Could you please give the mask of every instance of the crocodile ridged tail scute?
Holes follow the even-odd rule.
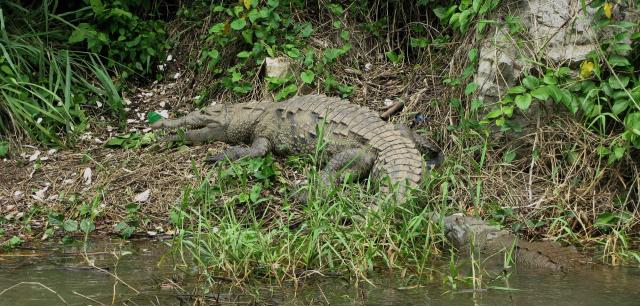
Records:
[[[408,188],[415,188],[419,183],[422,177],[423,168],[421,154],[417,149],[415,143],[395,127],[382,120],[377,113],[368,108],[352,104],[342,99],[321,95],[300,97],[301,100],[311,99],[320,102],[315,107],[316,112],[330,104],[330,109],[324,117],[327,122],[342,128],[334,128],[334,133],[345,135],[349,134],[361,140],[377,152],[377,157],[372,170],[372,176],[379,180],[387,176],[390,184],[398,186],[396,200],[402,201]],[[381,192],[388,193],[391,186],[380,184]]]

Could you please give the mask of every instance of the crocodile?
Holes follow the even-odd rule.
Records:
[[[443,218],[445,235],[450,243],[460,250],[468,248],[473,243],[474,249],[483,254],[490,255],[504,251],[514,250],[515,263],[538,269],[562,272],[572,271],[585,266],[594,264],[591,258],[578,252],[574,246],[564,246],[559,243],[550,241],[537,241],[531,242],[520,239],[512,233],[497,226],[488,224],[487,222],[475,217],[465,216],[461,214],[454,214]],[[439,222],[440,216],[434,215],[431,220]]]
[[[370,176],[379,182],[379,191],[388,194],[394,189],[396,201],[402,202],[410,190],[417,187],[422,178],[426,167],[433,167],[442,160],[442,153],[426,138],[404,126],[391,124],[381,119],[379,114],[366,107],[351,103],[344,99],[322,95],[296,96],[282,102],[252,102],[229,104],[214,104],[176,119],[164,119],[150,125],[154,129],[174,129],[184,127],[199,128],[185,131],[183,135],[176,134],[165,137],[165,141],[183,140],[187,143],[200,143],[212,141],[220,141],[233,145],[221,153],[207,157],[206,162],[217,162],[225,159],[234,160],[245,157],[259,157],[271,152],[280,155],[314,154],[318,143],[324,143],[325,166],[320,172],[321,182],[326,185],[335,183],[341,171],[347,170],[356,179]],[[438,157],[423,164],[422,153],[436,153]],[[248,147],[238,144],[248,144]]]

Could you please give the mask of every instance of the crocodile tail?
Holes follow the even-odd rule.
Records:
[[[516,257],[517,262],[522,263],[535,268],[541,268],[556,271],[569,271],[593,261],[585,255],[579,253],[574,247],[563,246],[558,243],[545,241],[535,242],[519,241]]]
[[[423,170],[422,159],[420,154],[411,140],[401,137],[391,140],[394,143],[387,146],[378,151],[378,156],[373,167],[373,175],[380,184],[380,191],[384,194],[395,193],[395,200],[400,205],[406,198],[408,192],[417,187],[422,177]]]

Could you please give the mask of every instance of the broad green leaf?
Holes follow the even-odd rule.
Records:
[[[274,97],[276,101],[279,101],[284,99],[290,96],[291,95],[296,93],[298,88],[296,84],[290,84],[278,92]]]
[[[625,99],[620,99],[622,100],[616,100],[613,106],[612,107],[612,112],[616,115],[618,115],[626,110],[629,104],[629,100]]]
[[[506,163],[510,163],[514,160],[516,156],[516,152],[512,150],[510,150],[504,154],[503,157],[503,162]]]
[[[225,28],[225,24],[223,23],[216,23],[216,24],[209,28],[208,32],[209,32],[210,34],[219,33],[223,32]]]
[[[395,63],[399,62],[399,56],[393,51],[387,51],[389,52],[385,52],[386,57],[392,62]]]
[[[555,77],[551,75],[546,75],[543,77],[543,81],[545,84],[552,85],[556,85],[557,83],[557,81]]]
[[[0,141],[0,157],[6,157],[8,153],[9,149],[9,143],[4,141]]]
[[[470,82],[466,87],[464,91],[464,94],[468,96],[476,91],[479,85],[477,83],[473,82]]]
[[[477,58],[478,60],[478,55],[479,51],[478,48],[472,48],[468,53],[468,57],[471,62],[476,62]]]
[[[251,190],[250,197],[251,202],[255,202],[259,199],[261,191],[262,191],[262,185],[259,183],[253,186]]]
[[[528,75],[530,76],[526,76],[523,80],[522,83],[527,89],[532,90],[538,88],[539,84],[539,80],[535,77]]]
[[[300,76],[302,81],[307,84],[311,84],[313,81],[315,77],[315,73],[314,72],[310,70],[305,70],[307,71],[302,72]]]
[[[63,226],[64,230],[68,232],[74,232],[78,230],[78,222],[75,220],[70,220],[72,219],[64,221]]]
[[[236,57],[241,58],[246,58],[250,57],[251,53],[247,51],[243,51],[239,52],[236,56]]]
[[[111,137],[105,144],[106,147],[121,147],[124,143],[126,140],[125,138],[117,136],[113,136],[115,137]]]
[[[618,78],[617,78],[613,75],[609,77],[608,82],[611,88],[616,89],[621,89],[626,88],[629,82],[630,78],[627,76],[618,76]]]
[[[620,66],[624,67],[625,66],[629,66],[630,64],[629,60],[625,57],[618,55],[611,55],[610,57],[609,55],[608,61],[613,67]]]
[[[235,19],[230,25],[233,30],[242,30],[246,25],[246,21],[242,18],[238,18],[240,19]]]
[[[416,38],[412,37],[410,39],[410,46],[413,48],[426,48],[428,45],[428,41],[426,38],[420,37]]]
[[[528,93],[524,93],[526,94],[516,96],[515,101],[516,105],[522,110],[527,110],[530,106],[532,100],[532,96]]]
[[[531,94],[534,97],[539,100],[544,101],[548,100],[550,96],[548,87],[546,86],[542,86],[532,91]]]
[[[515,86],[508,89],[507,93],[512,94],[521,94],[526,92],[526,89],[522,86]]]
[[[99,0],[90,0],[90,4],[92,9],[96,15],[100,15],[104,12],[105,8],[104,4]]]
[[[491,119],[499,117],[502,115],[503,115],[503,110],[502,108],[498,108],[496,109],[495,109],[490,112],[485,116],[487,119]]]
[[[83,219],[80,223],[80,230],[86,233],[94,231],[96,227],[95,226],[94,222],[89,219]]]

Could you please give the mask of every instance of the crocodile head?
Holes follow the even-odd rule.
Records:
[[[508,236],[508,232],[497,227],[499,226],[491,225],[478,218],[466,216],[460,213],[456,213],[443,218],[445,236],[447,237],[448,241],[457,247],[468,245],[472,242],[484,244],[502,237]],[[432,220],[439,220],[439,217],[433,215]]]

